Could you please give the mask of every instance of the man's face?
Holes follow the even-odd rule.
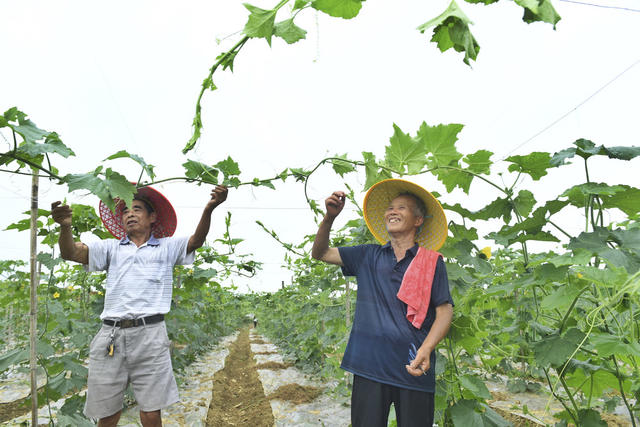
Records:
[[[402,233],[410,231],[415,231],[423,222],[425,218],[415,215],[415,202],[410,196],[398,196],[391,201],[385,212],[384,219],[387,230],[390,234],[397,233]]]
[[[144,232],[146,233],[151,231],[152,224],[156,221],[156,212],[149,213],[143,201],[137,200],[133,200],[132,205],[130,209],[125,206],[122,212],[122,220],[126,233],[130,234],[133,232]]]

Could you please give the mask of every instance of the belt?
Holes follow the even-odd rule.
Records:
[[[128,328],[157,323],[164,320],[164,314],[158,314],[154,315],[140,318],[115,320],[104,319],[103,322],[105,325],[117,327],[122,328]]]

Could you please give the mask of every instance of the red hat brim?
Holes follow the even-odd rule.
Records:
[[[151,231],[156,238],[169,237],[174,234],[177,226],[177,217],[174,208],[166,197],[153,188],[149,186],[138,188],[137,194],[149,202],[153,208],[156,214],[156,221],[153,223]],[[109,232],[115,237],[120,239],[127,235],[122,222],[122,212],[125,205],[123,200],[115,199],[116,205],[115,212],[111,210],[100,200],[99,211],[102,222]]]

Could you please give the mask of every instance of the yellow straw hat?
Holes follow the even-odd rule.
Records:
[[[443,245],[448,233],[446,216],[438,200],[429,192],[420,186],[411,182],[399,179],[388,179],[379,182],[372,186],[365,195],[363,207],[365,223],[373,235],[382,245],[390,240],[384,220],[385,212],[391,201],[402,193],[412,193],[423,201],[427,210],[427,216],[416,238],[416,242],[425,249],[437,250]]]

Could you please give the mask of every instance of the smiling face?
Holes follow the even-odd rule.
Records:
[[[143,201],[139,200],[133,200],[131,209],[124,207],[122,211],[122,221],[125,230],[128,235],[135,233],[145,233],[149,234],[151,232],[151,228],[156,219],[156,212],[149,212]]]
[[[419,226],[424,222],[424,217],[416,215],[416,205],[415,201],[411,196],[402,195],[393,199],[385,211],[384,219],[386,228],[390,235],[395,235],[411,233],[416,234]]]

